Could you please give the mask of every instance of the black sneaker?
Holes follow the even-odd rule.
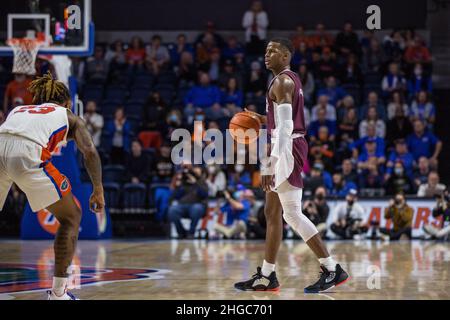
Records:
[[[239,290],[248,291],[279,291],[280,287],[279,283],[276,276],[276,272],[273,272],[267,277],[264,276],[261,271],[261,267],[257,267],[257,273],[253,275],[251,279],[246,281],[242,282],[235,283],[234,287]]]
[[[335,272],[329,270],[322,265],[319,267],[323,270],[321,271],[319,280],[315,283],[305,288],[304,291],[306,293],[318,293],[326,291],[332,288],[342,284],[348,280],[349,276],[346,271],[343,270],[341,266],[337,263]]]

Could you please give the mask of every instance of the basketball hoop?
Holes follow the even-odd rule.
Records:
[[[35,66],[36,57],[39,50],[44,44],[45,42],[39,39],[25,38],[12,38],[7,41],[8,45],[12,47],[14,54],[13,68],[12,72],[15,73],[30,75],[35,75],[36,71]]]

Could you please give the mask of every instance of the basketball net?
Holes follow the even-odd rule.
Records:
[[[36,57],[39,50],[44,44],[45,42],[41,40],[37,39],[27,38],[12,38],[7,40],[7,44],[12,47],[14,54],[13,68],[12,72],[14,73],[30,75],[35,75],[36,71],[35,66]]]

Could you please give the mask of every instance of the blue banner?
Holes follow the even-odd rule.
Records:
[[[65,148],[62,148],[59,154],[55,154],[52,158],[52,162],[56,168],[70,180],[72,187],[72,193],[82,209],[82,218],[80,226],[80,230],[79,239],[102,239],[111,238],[112,232],[110,217],[107,208],[103,214],[96,214],[89,210],[89,200],[92,190],[92,186],[86,183],[82,183],[80,177],[80,170],[76,155],[77,153],[74,142],[69,142]],[[59,226],[59,224],[53,215],[46,210],[42,210],[36,213],[33,212],[27,203],[22,220],[21,227],[21,239],[53,239]]]

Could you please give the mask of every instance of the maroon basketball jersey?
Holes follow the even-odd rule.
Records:
[[[294,160],[294,168],[287,180],[293,187],[303,188],[302,171],[308,155],[308,144],[304,136],[306,133],[306,128],[304,116],[304,100],[301,82],[297,74],[290,70],[284,70],[279,75],[284,74],[288,75],[295,83],[295,88],[292,99],[292,104],[293,126],[294,126],[293,133],[303,135],[293,140],[292,153]],[[269,96],[270,89],[275,79],[270,84],[267,92],[266,101],[267,122],[268,140],[269,144],[272,131],[275,127],[274,101],[271,100]]]
[[[306,128],[304,114],[304,100],[301,82],[297,74],[290,70],[283,70],[277,77],[283,74],[287,75],[295,82],[295,87],[292,99],[292,106],[293,124],[294,126],[293,133],[306,134]],[[275,129],[274,103],[271,99],[269,95],[270,90],[273,83],[276,77],[270,82],[266,97],[267,128],[269,137],[271,134],[273,129]]]

